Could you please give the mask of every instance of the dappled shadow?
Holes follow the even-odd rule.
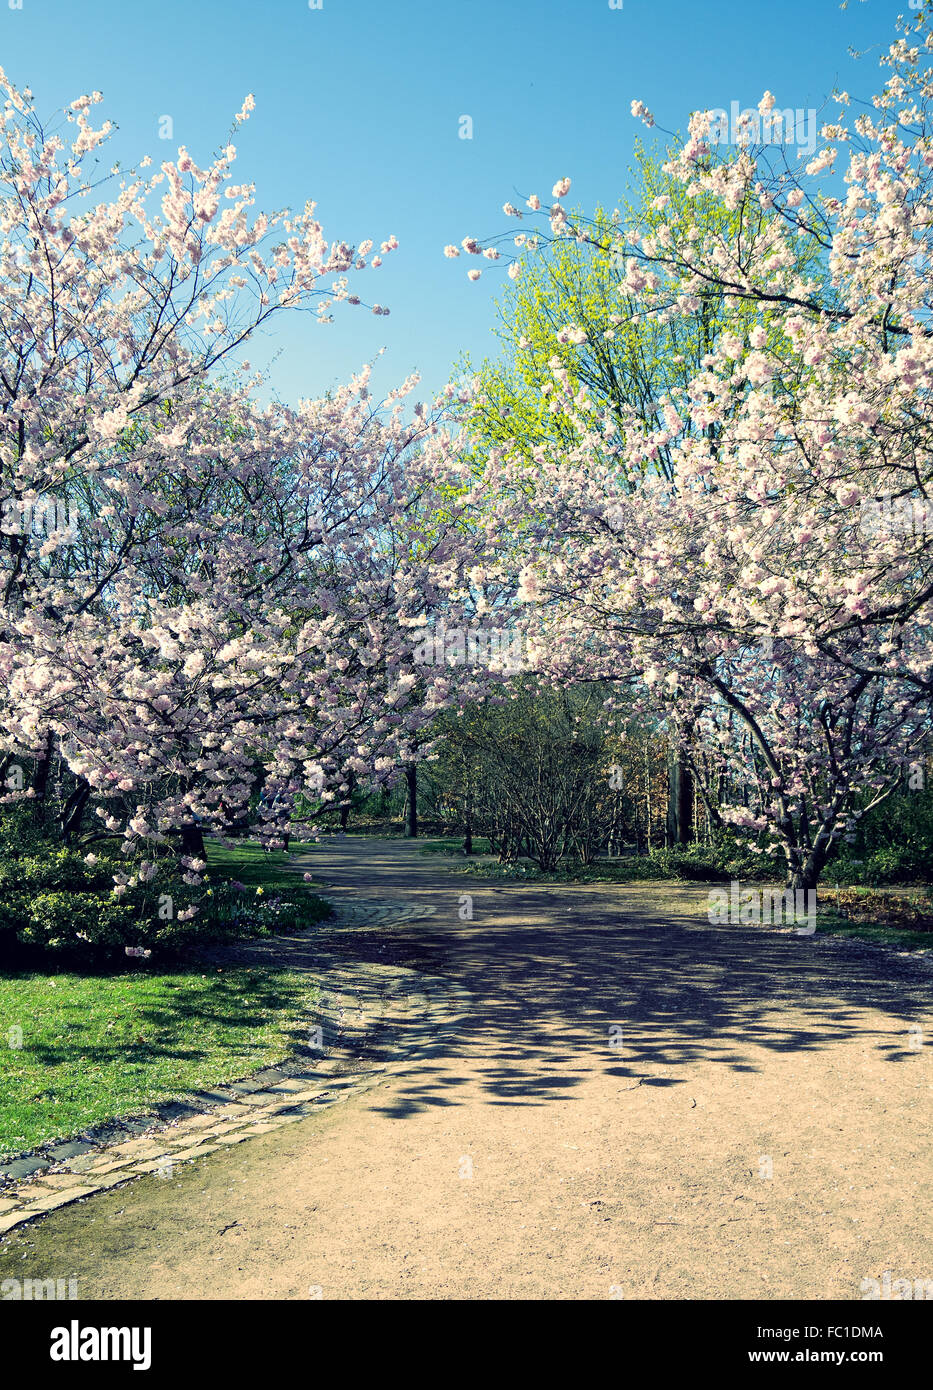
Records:
[[[910,961],[837,939],[830,949],[818,940],[764,928],[708,924],[705,889],[692,885],[535,885],[465,877],[404,843],[352,838],[314,848],[307,859],[335,902],[361,898],[424,904],[434,909],[433,917],[398,925],[335,931],[322,923],[309,938],[286,945],[289,965],[318,970],[347,962],[391,963],[454,980],[472,993],[474,1003],[452,1028],[444,1028],[434,1051],[445,1058],[443,1075],[429,1053],[413,1063],[375,1108],[398,1118],[424,1107],[456,1105],[458,1087],[479,1084],[490,1105],[535,1106],[572,1101],[576,1089],[597,1071],[636,1086],[679,1087],[697,1066],[713,1064],[736,1073],[759,1073],[771,1054],[810,1055],[853,1043],[894,1067],[912,1057],[907,1031],[929,1008],[929,979]],[[472,895],[473,920],[460,921],[462,894]],[[450,1063],[463,1056],[462,1074]]]
[[[57,1036],[36,1038],[29,1043],[30,1058],[49,1068],[73,1064],[78,1057],[90,1067],[111,1066],[142,1067],[161,1057],[180,1062],[227,1061],[233,1069],[240,1058],[246,1063],[255,1056],[256,1033],[278,1015],[295,1019],[301,1014],[312,1018],[314,1009],[308,1006],[308,986],[299,978],[288,978],[283,970],[250,968],[224,972],[217,970],[208,989],[189,989],[186,984],[197,971],[179,966],[177,990],[161,990],[157,1001],[126,1000],[126,1015],[133,1025],[127,1034],[118,1009],[107,1013],[114,1035],[101,1040],[97,1022],[89,1020],[77,1005],[71,1010],[75,1020],[62,1019]],[[283,1052],[298,1044],[307,1035],[307,1023],[296,1022],[283,1028]],[[0,978],[20,979],[15,973],[0,972]],[[102,977],[90,971],[84,978],[91,981]],[[135,972],[143,989],[146,981],[141,972]],[[117,971],[104,978],[119,978]]]

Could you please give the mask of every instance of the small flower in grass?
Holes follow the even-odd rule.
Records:
[[[259,896],[263,895],[264,891],[261,885],[256,888],[256,895]]]
[[[241,882],[237,880],[231,881],[229,886],[234,890],[240,892],[245,891],[245,885]]]
[[[303,873],[303,882],[309,883],[313,881],[312,876],[309,872]]]

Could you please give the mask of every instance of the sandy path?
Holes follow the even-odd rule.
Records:
[[[344,936],[340,945],[358,959],[394,962],[455,979],[475,996],[456,1039],[364,1096],[181,1169],[172,1181],[149,1177],[50,1215],[0,1244],[0,1276],[78,1277],[81,1298],[308,1298],[519,1298],[858,1298],[865,1277],[933,1279],[933,1018],[929,969],[895,958],[755,929],[707,925],[704,890],[666,885],[547,887],[462,878],[409,843],[351,839],[315,851],[313,868],[341,895],[411,899],[437,909],[430,921]],[[473,895],[473,921],[458,920],[462,893]],[[915,1051],[907,1030],[919,1022],[927,1040]],[[622,1027],[622,1050],[610,1045],[612,1025]]]

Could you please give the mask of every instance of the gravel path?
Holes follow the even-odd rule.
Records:
[[[663,884],[551,886],[466,878],[412,844],[348,838],[311,852],[311,866],[337,902],[362,898],[434,909],[420,920],[345,929],[320,946],[355,966],[388,963],[446,979],[473,998],[450,1034],[346,1103],[176,1169],[171,1182],[149,1175],[13,1231],[0,1245],[0,1277],[76,1277],[80,1298],[665,1298],[694,1299],[861,1298],[864,1279],[933,1280],[933,1020],[930,965],[879,951],[751,927],[710,927],[704,888]],[[316,946],[298,947],[310,969]]]

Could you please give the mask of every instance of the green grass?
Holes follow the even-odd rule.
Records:
[[[908,950],[933,948],[933,904],[927,891],[916,890],[898,894],[889,890],[858,886],[821,889],[818,895],[819,902],[818,929],[822,932],[893,946]]]
[[[428,840],[421,845],[421,854],[441,854],[455,856],[463,856],[463,836],[442,838]],[[489,839],[477,835],[473,840],[473,854],[487,854],[491,852]]]
[[[291,855],[283,851],[266,852],[256,844],[241,843],[231,848],[214,841],[207,841],[206,848],[208,866],[207,873],[210,881],[236,880],[249,887],[261,886],[293,889],[301,883],[301,876],[285,868]]]
[[[257,845],[244,842],[231,848],[212,841],[206,845],[208,895],[217,892],[211,920],[235,930],[237,921],[241,930],[266,932],[279,930],[308,929],[332,915],[332,906],[304,883],[301,874],[288,867],[290,856],[284,852],[266,853]],[[239,886],[232,899],[229,893],[218,891],[233,882]]]
[[[239,1077],[283,1059],[307,1038],[318,996],[318,983],[305,973],[280,969],[221,968],[184,963],[173,968],[140,966],[131,970],[0,972],[0,1152],[8,1154],[34,1147],[47,1139],[71,1137],[88,1128],[185,1093]],[[207,846],[208,874],[215,885],[230,879],[269,892],[302,888],[301,876],[286,868],[290,855],[243,843],[231,848],[210,841]],[[329,908],[308,889],[309,908],[325,916]]]
[[[585,866],[576,862],[564,864],[551,871],[543,871],[530,859],[522,858],[514,862],[480,862],[463,855],[463,839],[459,836],[428,840],[422,843],[420,853],[428,855],[439,854],[463,860],[463,872],[483,878],[530,879],[545,882],[628,882],[649,879],[668,879],[674,876],[658,864],[643,856],[636,856],[611,862],[601,861]],[[475,836],[473,842],[474,855],[480,856],[494,853],[487,837]]]
[[[933,905],[918,892],[906,898],[864,887],[839,890],[819,889],[818,931],[909,950],[933,948]],[[697,871],[697,878],[682,876],[659,859],[645,856],[633,856],[609,863],[600,861],[588,866],[569,864],[548,872],[541,871],[532,861],[524,859],[516,863],[479,862],[463,859],[459,872],[481,878],[542,882],[554,884],[580,882],[621,884],[654,881],[686,882],[699,881],[702,865]],[[462,839],[444,838],[425,843],[421,853],[462,856]],[[473,841],[478,853],[488,852],[488,841],[477,839]],[[709,882],[718,881],[722,874],[711,868]],[[841,909],[833,904],[836,898],[845,906]],[[737,874],[745,882],[753,879]]]
[[[925,949],[933,949],[933,933],[899,928],[884,924],[854,925],[851,921],[831,913],[817,915],[818,934],[832,934],[897,947],[904,950]]]
[[[318,996],[317,982],[299,971],[238,968],[220,971],[203,969],[151,974],[144,969],[110,975],[88,974],[0,973],[0,1039],[4,1060],[0,1076],[0,1151],[7,1154],[33,1147],[47,1139],[73,1136],[86,1128],[180,1094],[243,1075],[286,1058],[307,1035]],[[9,1046],[18,1039],[15,1029],[22,1028],[22,1047]]]
[[[591,865],[571,864],[548,871],[541,870],[533,861],[526,859],[511,863],[463,861],[461,872],[481,878],[504,879],[550,883],[626,883],[650,881],[680,881],[676,875],[644,856],[632,858],[610,863],[599,861]]]

